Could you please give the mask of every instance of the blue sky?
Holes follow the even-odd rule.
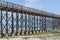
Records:
[[[37,9],[42,10],[53,13],[59,15],[60,15],[60,0],[3,0],[6,1],[17,4],[26,6],[31,7]]]

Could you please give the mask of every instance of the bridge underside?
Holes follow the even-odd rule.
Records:
[[[42,14],[39,14],[34,12],[26,11],[25,11],[21,9],[20,10],[12,8],[6,7],[5,7],[1,5],[0,8],[0,35],[3,35],[1,36],[6,35],[4,36],[8,35],[11,36],[9,35],[13,36],[11,35],[17,35],[30,34],[30,31],[33,35],[35,31],[35,33],[42,31],[47,32],[47,30],[59,30],[60,28],[60,17],[52,16],[48,15],[44,14],[46,15]]]

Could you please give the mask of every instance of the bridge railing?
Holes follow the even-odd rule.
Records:
[[[13,3],[2,1],[0,2],[0,6],[12,8],[16,9],[29,11],[32,12],[45,14],[47,13],[48,15],[48,12],[43,11],[36,9],[31,8],[20,5],[15,4]]]
[[[38,13],[46,15],[52,16],[56,17],[54,16],[59,17],[60,17],[60,16],[55,14],[49,13],[48,12],[36,9],[27,7],[20,5],[15,4],[13,3],[2,1],[0,1],[0,6],[12,8],[22,10],[33,12],[38,14]]]

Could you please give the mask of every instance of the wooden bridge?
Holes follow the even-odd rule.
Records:
[[[60,15],[58,15],[51,13],[40,10],[27,7],[20,5],[8,2],[2,1],[0,1],[0,35],[3,36],[8,36],[17,35],[30,34],[30,33],[34,34],[35,31],[35,33],[39,32],[40,33],[42,31],[47,32],[47,30],[59,30],[60,28]]]

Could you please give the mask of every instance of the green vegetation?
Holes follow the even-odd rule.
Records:
[[[38,35],[42,35],[53,34],[59,34],[60,36],[60,31],[56,30],[51,30],[53,31],[43,32],[38,32],[31,34],[33,33],[27,34],[25,34],[17,36],[13,36],[3,37],[4,38],[13,38],[21,36],[27,36]]]
[[[54,30],[50,31],[50,33],[55,34],[60,34],[60,30]]]
[[[52,34],[60,34],[60,31],[56,30],[52,30],[54,31],[43,32],[39,32],[31,34],[30,34],[18,35],[21,36],[26,36],[37,35],[41,35]]]

